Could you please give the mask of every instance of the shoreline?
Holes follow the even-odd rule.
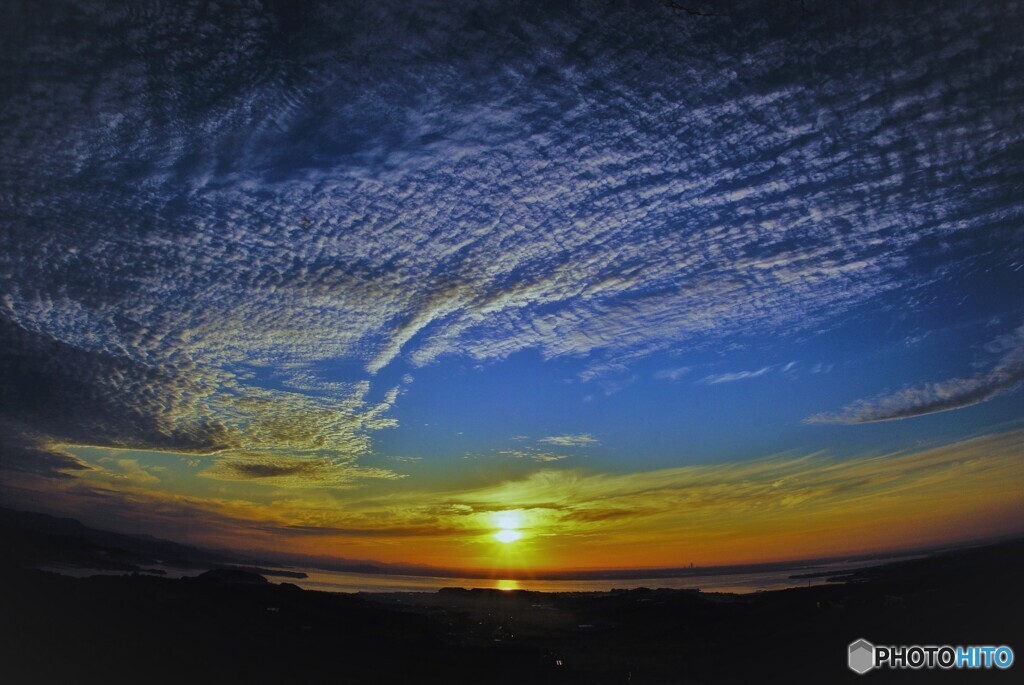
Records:
[[[638,588],[604,592],[544,592],[452,589],[429,592],[342,593],[305,590],[290,582],[272,583],[262,576],[235,569],[176,579],[146,575],[72,577],[0,567],[8,592],[0,627],[9,638],[0,643],[0,653],[16,682],[186,682],[205,674],[227,683],[315,681],[342,671],[352,683],[504,683],[857,682],[845,662],[845,647],[860,637],[882,644],[1024,644],[1019,618],[1024,612],[1024,596],[1017,581],[1024,572],[1024,539],[857,570],[848,581],[738,595],[667,589]],[[872,678],[881,682],[907,673],[879,673]],[[801,649],[777,649],[781,645],[799,645]],[[58,645],[60,658],[50,656]]]

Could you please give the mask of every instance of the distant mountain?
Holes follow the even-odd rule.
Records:
[[[148,536],[137,536],[93,529],[71,518],[60,518],[45,514],[0,508],[0,533],[8,562],[21,566],[35,566],[62,564],[105,570],[142,571],[145,567],[157,564],[181,568],[204,569],[226,564],[232,565],[253,563],[252,559],[180,544]]]
[[[18,511],[0,507],[0,532],[7,562],[21,567],[35,567],[59,564],[91,569],[132,572],[144,572],[154,565],[206,570],[227,566],[263,575],[305,579],[306,573],[266,567],[300,564],[328,570],[377,574],[411,573],[421,575],[439,574],[438,569],[382,564],[360,560],[287,558],[269,559],[211,550],[177,543],[147,535],[130,535],[91,528],[74,519],[33,512]]]

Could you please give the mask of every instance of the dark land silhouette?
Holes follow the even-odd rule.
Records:
[[[1008,681],[1021,666],[1015,663],[1010,673],[949,671],[874,671],[861,677],[846,669],[846,645],[862,636],[876,644],[1008,644],[1022,654],[1024,594],[1018,585],[1024,574],[1024,540],[1013,540],[859,570],[826,585],[744,595],[653,589],[574,593],[447,589],[434,593],[345,594],[305,591],[287,582],[275,583],[250,569],[220,568],[189,578],[172,579],[144,573],[73,578],[24,567],[40,550],[38,539],[8,523],[0,579],[3,589],[0,616],[0,680],[12,683],[272,683],[301,682],[374,683],[777,683],[890,682]],[[72,535],[46,543],[81,550],[81,538]],[[22,548],[36,538],[36,552]]]

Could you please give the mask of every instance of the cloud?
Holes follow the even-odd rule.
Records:
[[[533,448],[527,448],[523,449],[501,450],[499,454],[517,459],[527,459],[541,463],[549,463],[563,460],[568,458],[568,455],[558,454]]]
[[[590,434],[586,434],[568,435],[564,435],[552,436],[539,439],[538,442],[566,447],[576,447],[598,445],[599,441]]]
[[[389,389],[378,401],[369,401],[369,381],[303,388],[304,392],[268,389],[252,385],[244,375],[167,360],[164,364],[144,363],[127,355],[88,349],[21,329],[0,319],[0,368],[7,390],[0,399],[0,422],[6,429],[0,439],[4,454],[3,468],[46,472],[56,476],[85,468],[54,445],[85,445],[165,451],[218,457],[251,450],[288,450],[300,459],[303,452],[331,452],[341,464],[369,450],[371,433],[397,425],[387,414],[398,397],[398,388]]]
[[[706,384],[716,384],[734,382],[763,376],[771,370],[772,366],[765,366],[759,369],[751,371],[740,371],[707,376],[699,382]]]
[[[571,546],[578,565],[590,544],[597,550],[587,561],[601,566],[601,555],[655,541],[695,554],[712,549],[735,555],[757,553],[783,559],[805,545],[819,555],[824,550],[880,549],[888,545],[921,544],[912,531],[916,530],[940,540],[947,522],[937,524],[925,503],[943,500],[950,521],[999,510],[1003,527],[1009,525],[1006,510],[1021,507],[1014,491],[1024,480],[1019,454],[1024,434],[1015,431],[928,449],[838,460],[825,454],[785,455],[747,462],[692,466],[622,474],[592,474],[577,470],[542,470],[524,478],[447,496],[446,501],[469,506],[474,513],[462,522],[486,521],[489,511],[522,510],[537,535],[550,533],[564,546],[574,539],[582,544]],[[813,524],[827,519],[828,527]]]
[[[226,459],[221,474],[246,474],[227,462],[247,452],[295,450],[293,474],[321,478],[302,464],[328,450],[334,469],[355,467],[377,432],[395,425],[383,377],[391,366],[426,366],[452,356],[493,362],[523,350],[584,361],[599,376],[660,351],[682,352],[749,335],[786,336],[809,330],[912,282],[921,288],[963,267],[981,247],[998,244],[1021,210],[1021,196],[1006,189],[1022,163],[1005,152],[1024,142],[1017,111],[1024,82],[990,77],[1013,71],[1019,30],[992,8],[948,6],[926,14],[892,3],[876,7],[864,22],[848,22],[841,11],[770,22],[757,2],[715,23],[674,21],[666,8],[600,3],[581,15],[551,4],[532,13],[507,3],[421,6],[415,3],[309,3],[287,17],[252,4],[132,11],[100,1],[57,6],[45,21],[29,16],[0,55],[5,95],[0,143],[0,372],[9,382],[0,401],[9,464],[59,475],[78,468],[55,452],[27,466],[35,446],[62,443],[166,450]],[[357,369],[343,382],[330,370]]]
[[[799,558],[903,548],[1019,531],[1023,509],[1019,495],[1024,483],[1024,464],[1020,459],[1024,432],[1015,431],[917,450],[839,458],[824,453],[775,455],[751,461],[702,464],[639,472],[597,473],[548,464],[522,477],[464,487],[411,484],[400,490],[341,490],[313,488],[241,498],[166,492],[147,483],[113,481],[97,471],[40,486],[39,480],[0,481],[6,502],[15,505],[41,501],[65,513],[87,512],[91,522],[116,521],[118,529],[134,526],[156,535],[184,535],[192,541],[271,554],[308,554],[375,558],[380,561],[417,561],[439,566],[493,568],[493,535],[498,519],[513,514],[524,534],[518,553],[527,569],[678,565],[681,558],[703,564]],[[287,473],[266,468],[260,476],[287,477]]]
[[[562,455],[544,452],[539,452],[531,455],[531,458],[535,461],[545,463],[560,461],[567,458],[567,455]]]
[[[656,379],[663,380],[676,381],[690,372],[690,367],[684,366],[680,367],[662,369],[656,372],[653,377]]]
[[[404,477],[390,470],[357,466],[354,459],[347,460],[328,456],[303,456],[272,454],[243,454],[219,459],[209,468],[201,472],[199,476],[224,481],[254,481],[284,487],[347,486],[360,479],[396,479]]]
[[[114,479],[122,479],[135,484],[152,484],[159,483],[160,479],[152,473],[153,469],[143,467],[138,460],[132,459],[117,459],[115,460],[101,460],[106,462],[111,474]]]
[[[14,440],[9,438],[0,444],[2,448],[0,455],[0,481],[6,471],[10,475],[29,474],[50,479],[62,479],[73,478],[72,474],[93,470],[87,463],[56,445],[26,440]]]
[[[910,418],[973,406],[1019,388],[1024,380],[1024,325],[1011,334],[994,341],[990,348],[1001,349],[1002,357],[990,371],[969,377],[955,378],[946,381],[905,388],[897,392],[855,402],[834,413],[820,413],[807,418],[804,422],[812,424],[840,424],[849,425],[880,422]]]

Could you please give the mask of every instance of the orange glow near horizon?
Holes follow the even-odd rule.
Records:
[[[1024,518],[1024,430],[963,441],[921,451],[838,459],[822,454],[771,457],[753,461],[689,466],[654,471],[613,474],[543,468],[525,477],[459,491],[349,491],[352,503],[339,507],[337,497],[313,490],[291,491],[286,498],[251,487],[231,493],[220,483],[208,497],[176,492],[154,479],[124,476],[143,471],[146,459],[106,461],[49,493],[54,503],[70,512],[101,495],[119,500],[119,510],[132,509],[139,529],[184,542],[255,553],[364,560],[479,572],[482,577],[523,578],[539,573],[589,569],[703,566],[771,562],[913,549],[1020,532]],[[187,535],[172,535],[184,519],[190,522]],[[205,485],[202,478],[192,478],[182,489]]]

